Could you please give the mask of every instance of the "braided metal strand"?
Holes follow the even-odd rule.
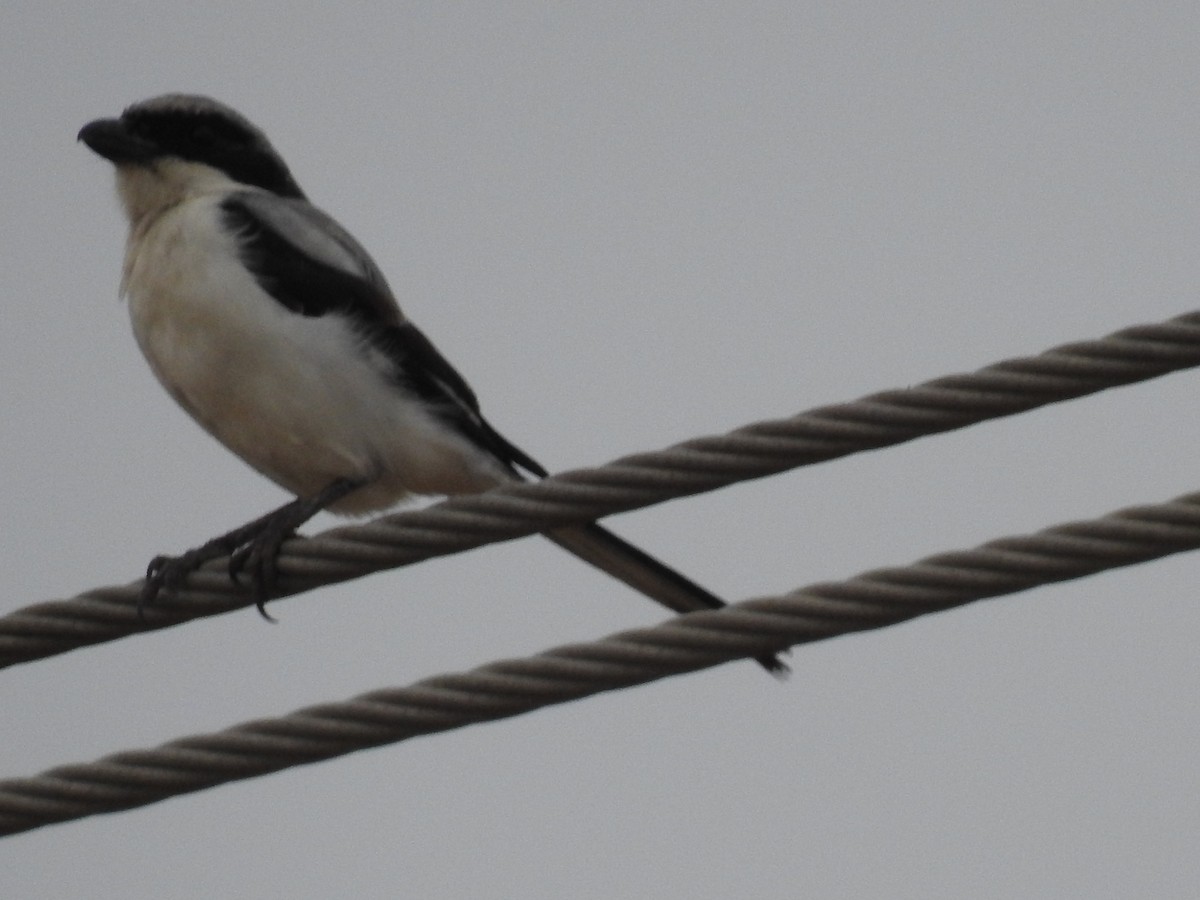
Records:
[[[977,423],[1200,364],[1200,313],[1191,313],[1165,322],[1129,328],[1098,340],[1063,345],[1036,356],[1007,360],[972,373],[948,376],[907,389],[881,392],[850,403],[821,407],[788,419],[760,422],[723,435],[695,439],[661,451],[628,456],[600,468],[570,471],[537,483],[500,488],[482,495],[454,498],[427,509],[384,517],[368,524],[340,528],[286,544],[279,562],[284,596],[384,569],[628,510],[770,474]],[[132,610],[142,583],[91,590],[72,599],[35,604],[0,618],[0,668],[146,630]],[[149,626],[155,629],[249,605],[250,597],[226,577],[220,560],[192,576],[173,598],[153,608]]]
[[[62,821],[149,804],[161,799],[417,736],[508,717],[585,696],[709,667],[734,658],[776,652],[795,644],[888,625],[937,610],[1200,547],[1200,496],[1197,492],[1164,504],[1126,509],[1099,519],[1067,524],[1033,534],[1000,539],[973,549],[931,556],[911,566],[875,570],[843,582],[817,584],[785,595],[746,601],[723,610],[682,615],[655,627],[619,633],[594,643],[563,646],[530,658],[501,661],[464,673],[433,677],[408,687],[376,691],[347,701],[310,707],[277,719],[251,721],[216,733],[179,739],[154,749],[117,753],[93,763],[63,766],[30,778],[0,781],[0,834],[11,834]]]

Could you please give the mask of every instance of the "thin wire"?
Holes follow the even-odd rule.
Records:
[[[659,451],[624,457],[603,467],[566,472],[537,483],[498,488],[485,494],[455,498],[422,510],[387,516],[366,524],[333,529],[309,539],[297,538],[285,544],[279,561],[281,597],[450,553],[638,508],[866,450],[883,447],[1200,365],[1200,313],[1193,312],[1161,323],[1128,328],[1097,340],[1062,345],[1036,356],[1010,359],[971,373],[947,376],[907,389],[880,392],[852,402],[818,408],[787,419],[759,422],[726,434],[699,438]],[[174,596],[150,609],[147,626],[134,611],[142,582],[94,589],[70,599],[38,603],[0,617],[0,668],[250,605],[252,598],[225,575],[223,561],[215,561],[193,575]]]
[[[0,834],[13,834],[58,822],[145,805],[165,798],[423,735],[513,716],[556,703],[710,667],[735,658],[779,652],[789,646],[897,623],[926,613],[1200,547],[1200,492],[1162,504],[1125,509],[1099,519],[1065,524],[1033,534],[1004,538],[970,550],[938,554],[909,566],[873,570],[846,581],[817,584],[780,596],[749,600],[722,610],[684,615],[654,627],[620,633],[593,643],[562,646],[530,658],[501,661],[464,673],[437,676],[406,687],[375,691],[346,701],[305,708],[281,718],[247,722],[219,732],[180,739],[153,749],[121,752],[90,763],[58,767],[31,778],[0,781]]]

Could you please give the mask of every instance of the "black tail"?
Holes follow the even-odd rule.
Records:
[[[671,610],[680,613],[720,608],[726,605],[722,600],[649,554],[595,523],[546,532],[545,536],[574,555],[602,570]],[[780,676],[789,672],[788,667],[776,657],[767,655],[755,658],[768,672]]]

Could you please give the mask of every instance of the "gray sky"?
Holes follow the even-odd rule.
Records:
[[[1196,307],[1200,227],[1196,3],[816,4],[414,4],[178,3],[166,18],[147,4],[15,1],[0,7],[0,192],[8,294],[0,338],[5,610],[136,577],[154,553],[184,550],[287,499],[203,433],[160,390],[136,350],[116,294],[123,234],[108,167],[73,140],[82,123],[166,90],[211,93],[267,130],[310,196],[356,234],[388,275],[404,306],[475,385],[494,423],[553,468],[580,466],[1171,316]],[[1197,557],[1186,556],[800,649],[784,687],[746,663],[0,841],[0,897],[163,897],[1192,897],[1198,878]],[[542,541],[530,538],[278,603],[274,628],[246,611],[5,671],[0,678],[0,776],[17,776],[662,619],[657,608]],[[1197,489],[1195,375],[1189,374],[617,518],[616,528],[732,600],[763,594]]]

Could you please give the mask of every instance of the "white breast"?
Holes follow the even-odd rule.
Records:
[[[390,381],[390,363],[364,345],[344,316],[304,317],[289,311],[262,290],[238,259],[233,237],[220,228],[218,196],[208,195],[171,206],[129,244],[124,285],[136,339],[160,382],[202,426],[258,471],[298,495],[312,495],[337,478],[359,478],[372,483],[335,506],[335,511],[358,512],[389,506],[411,493],[440,494],[480,491],[508,478],[501,466],[427,413],[417,398]]]

